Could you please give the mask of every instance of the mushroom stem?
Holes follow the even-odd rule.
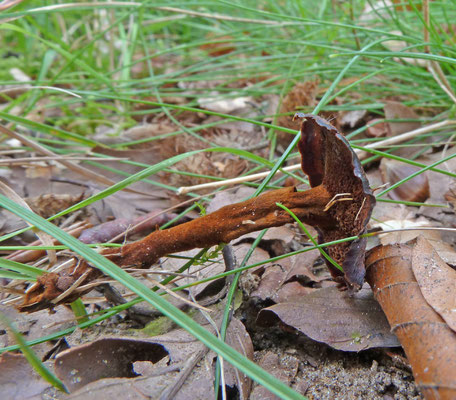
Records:
[[[293,217],[275,204],[282,203],[305,223],[324,229],[334,226],[336,222],[324,209],[333,196],[329,194],[325,186],[321,185],[299,193],[293,186],[268,192],[246,201],[226,206],[210,214],[168,229],[155,231],[141,240],[120,247],[103,249],[102,254],[118,265],[123,267],[135,265],[144,268],[156,262],[159,258],[169,254],[197,248],[202,248],[229,242],[245,234],[294,222]],[[24,302],[19,308],[21,312],[33,312],[62,303],[71,303],[88,290],[76,290],[75,282],[82,285],[101,276],[101,272],[83,261],[73,265],[58,273],[48,273],[38,277],[36,284],[27,291]]]
[[[276,204],[281,203],[302,221],[315,227],[319,234],[319,244],[365,233],[375,200],[358,158],[344,137],[328,122],[318,116],[299,114],[303,119],[301,127],[301,139],[298,146],[302,156],[302,170],[308,175],[311,189],[301,192],[292,187],[271,191],[243,202],[226,206],[208,215],[169,229],[156,231],[139,241],[124,245],[119,249],[104,249],[102,254],[120,266],[132,266],[147,267],[166,255],[195,248],[202,248],[229,242],[245,234],[294,222],[292,216]],[[48,273],[38,277],[36,284],[28,290],[20,310],[30,312],[54,306],[56,298],[65,303],[71,302],[88,290],[83,287],[76,290],[75,282],[84,284],[100,276],[101,272],[82,261],[74,267],[64,269],[58,273]],[[350,290],[360,290],[365,277],[364,259],[366,238],[361,238],[349,243],[340,243],[327,248],[328,255],[342,267],[342,271],[328,264],[333,277]]]
[[[299,193],[294,187],[275,190],[242,202],[226,206],[212,213],[169,229],[156,231],[139,241],[124,245],[119,249],[106,249],[101,253],[120,266],[137,265],[144,267],[155,263],[159,258],[168,254],[189,250],[195,248],[201,248],[229,242],[245,234],[271,227],[275,227],[294,222],[290,215],[276,205],[278,201],[294,212],[302,221],[311,225],[324,227],[334,225],[334,221],[324,210],[326,204],[331,200],[331,196],[322,185]]]

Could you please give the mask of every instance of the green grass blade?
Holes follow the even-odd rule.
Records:
[[[36,278],[44,273],[41,269],[24,264],[11,260],[6,259],[4,258],[0,258],[0,268],[17,272],[21,275],[36,279]]]
[[[308,237],[310,241],[315,245],[313,246],[318,246],[318,244],[309,231],[305,226],[293,212],[288,208],[282,204],[280,203],[276,203],[276,205],[284,210],[291,215],[293,219],[297,222],[299,226],[305,233]],[[338,269],[342,272],[344,272],[342,267],[332,258],[331,258],[323,248],[318,247],[318,249],[324,258],[330,262],[334,267]]]

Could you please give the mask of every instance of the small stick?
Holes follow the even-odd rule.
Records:
[[[168,388],[163,391],[160,397],[160,400],[166,400],[173,399],[177,393],[181,388],[187,378],[194,369],[198,362],[206,355],[209,350],[205,345],[202,349],[195,353],[187,360],[174,381],[173,384],[169,385]]]

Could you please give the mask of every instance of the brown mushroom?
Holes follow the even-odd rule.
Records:
[[[330,124],[325,120],[317,116],[305,114],[296,114],[294,118],[304,118],[301,127],[301,137],[298,146],[302,159],[302,169],[308,175],[311,187],[323,186],[332,195],[332,200],[326,209],[329,217],[336,221],[335,225],[329,227],[318,224],[315,225],[319,233],[319,244],[359,235],[364,234],[375,203],[375,199],[357,155],[352,149],[346,139]],[[365,275],[364,260],[366,241],[365,237],[353,241],[342,243],[328,247],[328,253],[343,269],[343,273],[327,261],[328,266],[334,278],[346,284],[350,289],[359,290],[363,284]]]
[[[295,221],[288,213],[276,204],[281,203],[289,209],[302,221],[318,229],[320,244],[364,233],[375,201],[358,158],[346,140],[335,128],[322,118],[307,114],[296,114],[303,119],[301,126],[301,139],[298,146],[302,156],[302,169],[309,177],[311,189],[299,192],[293,186],[268,192],[252,199],[226,206],[210,214],[168,229],[155,231],[143,239],[123,246],[117,249],[106,249],[101,253],[120,266],[148,267],[167,254],[229,242],[247,233],[286,224]],[[81,295],[81,291],[72,291],[65,297],[65,290],[74,289],[74,282],[84,284],[102,274],[82,261],[77,265],[55,274],[46,274],[38,279],[37,284],[27,292],[24,303],[19,309],[23,311],[33,311],[56,304],[69,302]],[[326,251],[343,269],[344,273],[328,263],[332,275],[343,285],[357,291],[363,284],[365,272],[364,268],[365,238],[329,246]]]

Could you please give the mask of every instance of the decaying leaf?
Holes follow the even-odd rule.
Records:
[[[384,106],[385,120],[394,120],[387,122],[388,126],[387,132],[388,136],[397,136],[404,133],[412,131],[421,127],[421,123],[419,121],[419,117],[412,108],[405,105],[397,101],[386,101]],[[394,154],[398,155],[405,158],[411,158],[417,151],[416,147],[411,146],[409,147],[401,147],[395,150]],[[401,120],[401,119],[405,121],[394,121],[395,120]]]
[[[365,109],[362,109],[358,110],[354,110],[345,112],[342,116],[340,121],[341,125],[341,126],[348,127],[352,129],[360,125],[364,120],[367,114],[367,110]]]
[[[269,326],[278,320],[317,341],[325,343],[338,350],[351,351],[358,351],[374,347],[393,347],[399,345],[396,337],[391,332],[387,321],[380,307],[373,297],[372,292],[369,288],[364,287],[361,291],[351,296],[346,292],[341,292],[335,288],[325,288],[304,296],[298,301],[273,305],[260,311],[257,321],[261,326]]]
[[[444,197],[450,204],[453,209],[456,209],[456,182],[454,181],[453,181],[450,186],[448,190],[445,192]]]
[[[21,354],[4,353],[0,355],[0,381],[1,395],[2,399],[15,400],[38,400],[43,398],[43,392],[52,386],[45,381],[37,374],[24,356]]]
[[[392,330],[398,338],[404,350],[411,365],[416,382],[426,399],[452,399],[456,397],[456,335],[440,316],[426,301],[415,278],[411,263],[415,245],[389,245],[387,246],[378,246],[369,251],[366,259],[367,273],[366,278],[373,290],[375,297],[380,304],[387,317]]]
[[[413,111],[413,109],[399,102],[395,101],[387,101],[384,106],[385,118],[389,120],[400,119],[414,119],[418,120],[419,116]],[[402,122],[389,122],[390,129],[392,137],[418,128],[422,125],[418,122],[408,122],[404,121]]]
[[[390,40],[382,42],[386,48],[392,52],[403,52],[405,56],[405,54],[409,51],[405,50],[409,46],[406,41],[398,40]],[[424,59],[416,58],[412,58],[404,56],[399,58],[397,57],[392,58],[397,62],[405,62],[412,65],[423,67],[429,66],[429,61]],[[395,30],[391,32],[391,34],[403,36],[403,34],[400,30]],[[385,10],[383,1],[379,1],[376,3],[381,4],[381,7]],[[387,17],[390,17],[391,13],[384,11],[387,15]],[[405,7],[408,8],[411,5],[407,4]],[[403,5],[395,7],[404,7]],[[417,6],[421,6],[418,3]]]
[[[232,36],[226,35],[221,36],[211,32],[206,36],[207,43],[201,44],[200,48],[206,51],[212,57],[218,57],[223,55],[228,54],[236,50],[235,40]]]
[[[365,133],[367,137],[378,138],[380,137],[391,136],[389,133],[389,125],[385,122],[384,122],[380,119],[373,119],[369,121],[369,125],[370,125],[367,129]]]
[[[225,263],[224,263],[221,251],[216,252],[210,260],[202,265],[193,265],[185,272],[188,274],[193,276],[191,277],[184,277],[178,281],[178,285],[183,285],[207,278],[221,273],[225,272]],[[195,249],[175,254],[183,258],[166,258],[161,263],[161,267],[163,270],[176,272],[188,262],[188,260],[195,256],[200,251]],[[212,288],[220,288],[222,280],[211,281],[205,282],[190,288],[192,294],[197,299],[204,295],[207,289],[210,293]],[[215,248],[210,248],[209,253],[215,252]]]
[[[428,241],[422,237],[418,237],[416,246],[414,247],[412,257],[412,266],[415,278],[419,284],[422,294],[428,303],[445,321],[451,329],[456,332],[456,271],[450,267],[441,259],[436,251]]]
[[[140,233],[146,231],[150,232],[154,230],[159,226],[175,218],[178,214],[170,213],[164,213],[159,210],[155,210],[134,219],[118,218],[114,220],[103,223],[94,227],[88,228],[82,231],[78,239],[87,244],[94,243],[105,243],[120,235],[124,238],[130,235]]]
[[[133,362],[138,361],[149,361],[155,363],[169,354],[163,346],[150,341],[125,338],[108,338],[102,339],[67,350],[58,355],[55,362],[55,370],[57,375],[62,381],[70,392],[72,392],[82,387],[88,383],[102,378],[125,377],[131,378],[137,375],[133,369]]]
[[[215,362],[215,354],[207,351],[204,345],[187,332],[180,329],[152,338],[106,338],[72,348],[57,355],[55,366],[56,374],[73,394],[74,399],[84,398],[97,399],[89,393],[103,394],[114,387],[117,399],[130,399],[131,390],[146,394],[151,398],[187,399],[192,398],[214,398],[213,386]],[[240,321],[233,318],[227,330],[226,340],[229,345],[247,357],[253,360],[253,347],[249,335]],[[224,368],[226,386],[237,389],[241,399],[247,399],[251,389],[251,380],[225,362]],[[137,361],[148,361],[155,365],[142,364]],[[118,378],[131,378],[127,380]]]
[[[429,183],[426,172],[418,175],[409,180],[398,187],[390,191],[389,195],[392,199],[406,201],[423,202],[429,198],[430,194]],[[394,184],[422,169],[421,168],[398,161],[384,158],[381,162],[380,169],[381,170],[384,183]]]
[[[312,267],[314,263],[320,256],[319,250],[313,250],[298,255],[286,258],[277,263],[270,265],[266,265],[259,281],[259,285],[250,295],[251,298],[257,298],[263,301],[271,300],[277,303],[298,301],[303,296],[310,293],[316,289],[310,285],[305,286],[304,281],[318,283],[322,278],[316,276],[312,271]],[[260,270],[255,273],[260,273]]]

